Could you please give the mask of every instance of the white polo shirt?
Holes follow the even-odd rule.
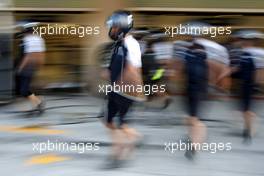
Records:
[[[242,49],[242,51],[249,53],[253,59],[254,63],[256,68],[264,68],[264,50],[263,48],[255,47],[250,47]]]
[[[129,63],[134,66],[138,68],[141,68],[142,67],[141,56],[140,46],[138,42],[132,35],[129,35],[124,38],[124,44],[127,49],[127,56],[126,58]]]
[[[195,39],[195,42],[203,46],[204,46],[207,55],[207,59],[214,60],[220,62],[224,64],[229,65],[229,63],[230,63],[228,50],[223,46],[214,41],[209,40],[201,38],[197,38],[199,39]]]
[[[159,59],[172,59],[173,57],[173,43],[171,42],[159,42],[154,44],[153,45],[153,49],[156,55],[156,57],[154,58]]]
[[[44,52],[46,51],[45,44],[44,40],[40,37],[41,36],[30,34],[32,35],[27,35],[23,38],[24,52],[25,53],[40,52]]]

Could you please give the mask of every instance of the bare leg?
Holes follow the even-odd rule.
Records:
[[[33,107],[36,107],[42,102],[41,99],[34,94],[32,94],[27,97],[30,101],[31,102]]]
[[[189,135],[191,139],[192,142],[195,143],[203,143],[201,142],[205,141],[207,133],[206,135],[206,128],[205,124],[200,121],[197,117],[191,117],[188,119],[189,129]]]
[[[114,130],[113,129],[111,133],[113,142],[112,150],[114,159],[121,160],[123,159],[123,151],[125,147],[124,135],[122,131],[123,130],[117,129]]]
[[[254,124],[256,117],[255,113],[254,113],[250,111],[245,111],[244,113],[243,111],[244,124],[244,128],[245,130],[243,136],[244,134],[245,142],[250,142],[251,137],[254,135],[255,131]]]
[[[122,159],[122,155],[124,147],[125,147],[125,143],[124,139],[125,139],[124,135],[121,129],[116,128],[115,125],[111,124],[106,124],[107,128],[109,128],[111,137],[113,142],[112,147],[112,156],[114,160],[118,160]]]
[[[128,159],[130,155],[131,157],[135,148],[136,143],[141,137],[142,139],[142,136],[138,131],[133,128],[131,128],[126,125],[122,125],[122,130],[125,135],[126,143],[127,146],[126,147],[124,150],[124,159]]]
[[[192,143],[198,144],[196,143],[201,143],[205,141],[207,135],[206,132],[206,128],[205,124],[200,121],[197,117],[191,116],[187,121],[189,128],[188,127],[189,133],[189,138],[187,142],[188,145],[191,145],[191,148],[188,148],[185,153],[185,157],[191,160],[193,160],[195,154],[197,149],[193,147]],[[193,145],[195,146],[197,145]]]

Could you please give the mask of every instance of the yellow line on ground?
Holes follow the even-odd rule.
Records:
[[[54,154],[44,154],[42,155],[34,156],[30,158],[30,159],[26,161],[26,165],[42,165],[49,164],[53,163],[60,162],[68,160],[70,160],[70,158],[68,157],[61,156]]]
[[[46,127],[36,126],[26,127],[10,126],[6,126],[2,125],[1,127],[0,125],[0,131],[6,132],[21,133],[31,133],[45,135],[53,135],[62,134],[66,132],[63,130],[51,129]]]

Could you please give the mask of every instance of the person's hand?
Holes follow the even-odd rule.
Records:
[[[110,79],[110,75],[109,70],[105,69],[103,69],[100,74],[101,78],[105,80],[109,80]]]

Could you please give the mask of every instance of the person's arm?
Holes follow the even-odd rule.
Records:
[[[31,53],[26,53],[23,59],[21,65],[20,63],[19,70],[17,71],[21,72],[27,65],[31,65],[32,64],[34,66],[40,66],[44,64],[45,57],[45,53],[43,52],[33,52]]]
[[[184,75],[185,67],[184,60],[181,58],[174,57],[174,60],[172,62],[172,67],[174,70],[174,76],[175,80],[180,81],[183,79],[184,79]]]
[[[236,67],[230,67],[232,68],[226,67],[223,71],[218,77],[216,83],[217,84],[223,80],[224,78],[229,76],[233,73],[237,72],[238,70],[238,68]]]
[[[28,65],[30,59],[30,55],[28,54],[26,54],[22,60],[22,62],[19,67],[18,72],[21,72],[26,66],[27,65]]]
[[[32,54],[32,57],[30,58],[35,59],[33,61],[35,62],[36,66],[40,67],[41,66],[45,64],[45,52],[35,52],[30,54]]]
[[[125,67],[125,75],[121,75],[121,80],[123,76],[125,76],[128,81],[131,82],[142,84],[142,66],[141,53],[140,48],[138,43],[132,40],[131,43],[126,43],[125,46],[127,49],[127,56],[126,60],[127,60]]]
[[[102,79],[109,81],[110,79],[110,73],[109,69],[105,68],[104,67],[101,71],[100,76]]]
[[[141,68],[137,68],[133,66],[129,63],[127,63],[126,66],[126,72],[127,70],[126,78],[132,82],[140,82],[141,84],[142,78],[142,70]]]

